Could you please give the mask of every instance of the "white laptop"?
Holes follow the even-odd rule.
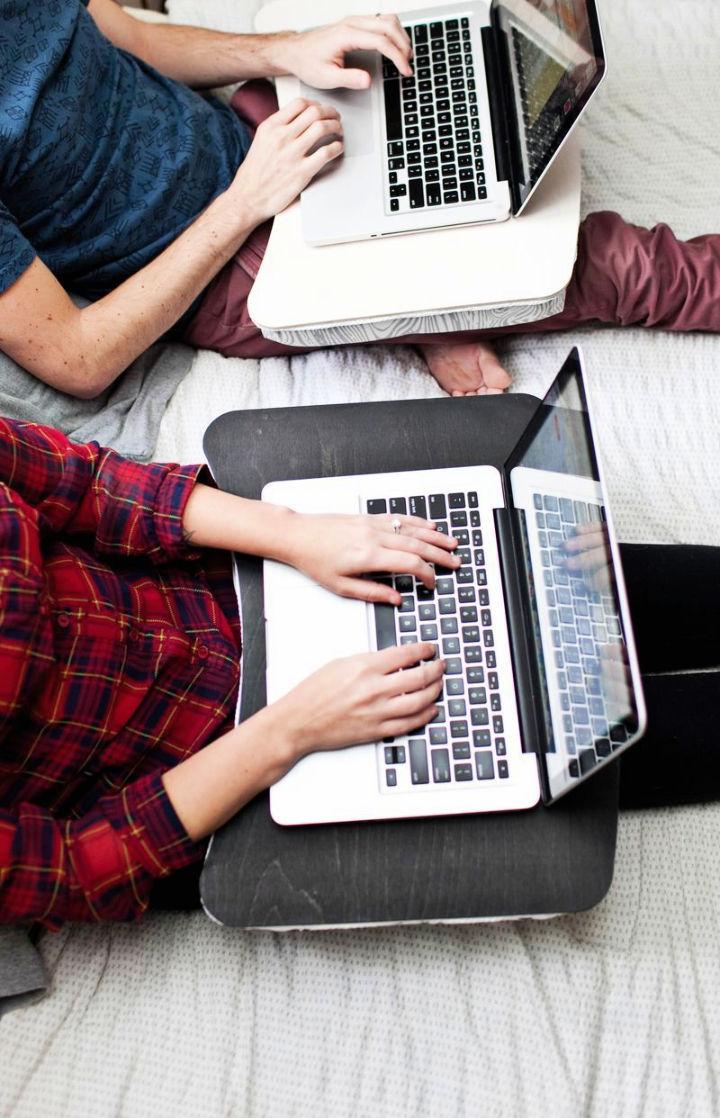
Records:
[[[307,755],[269,791],[272,819],[287,825],[526,809],[562,796],[630,746],[645,730],[645,711],[620,562],[594,442],[580,354],[573,350],[502,470],[488,465],[382,474],[272,482],[263,489],[263,498],[304,512],[399,513],[427,516],[459,540],[460,569],[438,572],[432,593],[410,576],[393,576],[404,601],[400,609],[338,598],[292,568],[271,560],[264,563],[268,702],[278,699],[314,670],[335,657],[421,640],[436,642],[447,665],[438,715],[428,727],[407,737]],[[566,541],[583,537],[583,569],[568,568]]]
[[[303,235],[310,244],[326,244],[468,223],[500,221],[521,213],[601,81],[606,66],[595,0],[490,0],[400,13],[400,17],[413,45],[413,76],[403,78],[392,63],[377,54],[361,52],[348,56],[348,65],[367,69],[373,78],[369,91],[321,91],[322,101],[337,107],[344,124],[345,155],[309,185],[301,197]],[[303,86],[302,94],[316,98],[319,91]]]

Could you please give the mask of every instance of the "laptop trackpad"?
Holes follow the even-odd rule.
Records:
[[[319,90],[300,83],[300,95],[334,107],[339,113],[344,125],[345,158],[367,155],[372,152],[375,146],[375,137],[372,112],[373,92],[371,88],[364,90]],[[375,56],[369,52],[357,52],[346,55],[346,68],[361,68],[373,74],[375,70]]]

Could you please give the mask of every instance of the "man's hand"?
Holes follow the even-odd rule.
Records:
[[[230,190],[237,195],[244,211],[250,214],[255,225],[285,209],[323,168],[343,152],[342,123],[334,108],[298,97],[259,124],[248,153],[239,168]]]
[[[307,84],[319,89],[347,88],[360,90],[368,88],[372,81],[366,70],[345,68],[345,55],[353,50],[378,51],[391,61],[404,77],[413,74],[410,62],[412,54],[411,42],[396,15],[350,16],[337,23],[278,39],[274,60],[287,72],[295,75]]]

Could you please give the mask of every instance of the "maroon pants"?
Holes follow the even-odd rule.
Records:
[[[577,261],[567,290],[564,311],[547,319],[485,331],[406,335],[392,340],[399,344],[430,344],[451,341],[469,341],[511,333],[534,333],[566,329],[588,323],[657,327],[675,331],[695,330],[720,332],[720,234],[711,234],[684,241],[678,240],[668,226],[661,223],[650,230],[629,224],[613,211],[590,214],[580,226]],[[217,350],[227,356],[262,357],[307,352],[309,347],[292,347],[266,339],[247,314],[247,298],[259,270],[272,226],[268,221],[254,231],[233,259],[222,269],[208,287],[201,306],[185,332],[185,340],[195,346]],[[278,108],[273,87],[266,81],[252,81],[243,86],[233,97],[232,107],[252,128]]]

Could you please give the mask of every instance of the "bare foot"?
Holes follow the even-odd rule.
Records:
[[[511,378],[500,362],[494,350],[487,344],[479,341],[470,343],[451,343],[423,344],[418,347],[431,373],[443,389],[452,396],[495,394],[502,393],[511,383]]]

